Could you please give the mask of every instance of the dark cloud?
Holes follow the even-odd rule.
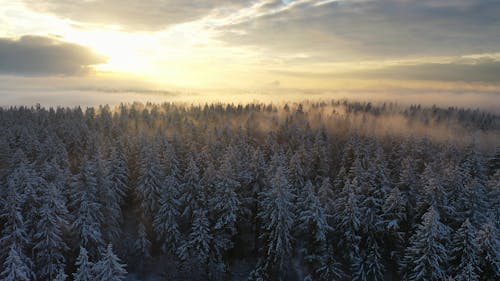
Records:
[[[119,25],[127,29],[138,30],[160,30],[170,25],[192,21],[201,18],[217,7],[238,7],[249,2],[242,0],[131,0],[101,0],[97,1],[65,0],[66,1],[52,0],[43,1],[35,0],[24,0],[27,7],[40,12],[50,13],[63,18],[69,18],[76,21],[90,23]]]
[[[63,75],[65,76],[85,74],[90,68],[93,65],[106,62],[105,58],[96,54],[89,48],[75,44],[59,41],[48,37],[32,36],[24,36],[19,39],[0,38],[0,74],[8,74],[34,76],[40,76]]]
[[[363,71],[358,73],[359,77],[367,78],[371,79],[375,78],[377,79],[382,78],[386,79],[407,80],[454,81],[473,82],[500,83],[500,61],[490,61],[486,60],[472,64],[451,63],[447,64],[437,63],[429,63],[416,65],[398,66],[389,67],[377,70]]]
[[[392,57],[430,55],[434,56],[494,52],[500,50],[500,37],[497,32],[500,28],[500,0],[466,0],[448,1],[426,0],[420,1],[398,0],[380,0],[376,1],[336,1],[321,5],[321,1],[306,1],[277,13],[272,13],[247,21],[221,27],[220,39],[235,45],[249,45],[267,48],[270,52],[307,52],[316,56],[320,61],[326,59],[333,61],[360,59],[375,59],[383,57]]]
[[[302,72],[276,71],[271,72],[280,75],[298,77],[305,77],[319,79],[351,78],[358,79],[378,79],[401,80],[451,81],[473,82],[500,83],[500,61],[496,61],[489,59],[481,59],[471,63],[425,63],[413,65],[402,65],[390,66],[382,68],[343,73],[324,73]]]

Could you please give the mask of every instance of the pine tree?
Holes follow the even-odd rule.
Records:
[[[290,183],[294,189],[300,190],[304,185],[305,183],[305,174],[302,163],[301,156],[299,152],[295,152],[290,159],[288,167],[289,167],[289,179]]]
[[[397,262],[400,261],[404,254],[405,242],[405,236],[409,228],[409,224],[407,220],[407,216],[408,212],[406,208],[408,207],[407,199],[399,189],[398,187],[394,187],[385,199],[384,205],[382,206],[381,221],[379,222],[382,234],[380,237],[381,245],[385,245],[380,249],[384,257],[389,255],[390,259],[387,259],[388,267],[395,268],[397,267]]]
[[[120,227],[123,220],[121,205],[124,199],[128,187],[129,177],[129,172],[127,164],[127,160],[123,150],[122,144],[118,141],[117,145],[111,148],[110,156],[110,160],[105,163],[108,164],[106,177],[107,187],[100,192],[102,197],[101,200],[103,203],[103,215],[106,222],[104,226],[103,233],[104,238],[108,241],[118,242],[122,234],[122,231]]]
[[[407,203],[408,219],[412,222],[416,215],[416,204],[417,206],[415,195],[418,195],[417,191],[418,177],[416,172],[414,160],[409,157],[403,158],[403,160],[399,169],[399,177],[398,181],[396,185],[401,192],[407,199]]]
[[[301,240],[305,245],[303,245],[306,259],[313,264],[316,264],[321,255],[326,249],[326,243],[328,232],[332,230],[332,229],[328,223],[326,213],[317,195],[314,187],[310,181],[307,181],[305,187],[299,195],[297,202],[298,207],[297,214],[297,222]]]
[[[180,213],[179,209],[181,205],[179,198],[179,184],[176,178],[172,175],[166,177],[159,203],[159,210],[155,215],[154,224],[154,228],[161,242],[162,251],[165,253],[170,253],[172,254],[176,252],[180,241],[181,235],[178,220]]]
[[[210,228],[210,223],[207,217],[207,213],[203,208],[194,209],[193,217],[194,216],[190,231],[186,241],[179,247],[178,252],[179,257],[185,262],[191,259],[191,262],[199,266],[201,272],[207,272],[209,268],[208,267],[213,259],[211,246],[213,242],[213,237]]]
[[[321,204],[325,211],[327,215],[327,217],[332,215],[334,211],[334,195],[333,188],[330,182],[330,178],[328,177],[324,177],[318,191],[318,196]]]
[[[493,220],[489,220],[484,224],[478,232],[477,237],[477,244],[479,249],[480,265],[482,272],[480,276],[480,280],[485,280],[489,281],[498,280],[500,277],[500,254],[498,250],[500,246],[498,230],[497,226]]]
[[[38,193],[41,188],[45,183],[42,177],[40,177],[35,169],[34,164],[28,162],[28,160],[22,151],[19,149],[15,156],[17,158],[14,160],[17,164],[7,178],[7,182],[8,196],[14,196],[17,198],[9,198],[11,205],[14,199],[18,205],[23,216],[23,220],[26,227],[27,235],[32,236],[32,229],[31,225],[37,220],[37,213],[36,211],[40,204]]]
[[[383,262],[382,256],[381,249],[376,239],[373,234],[368,234],[367,240],[365,244],[366,249],[363,250],[361,254],[361,259],[355,263],[355,268],[357,269],[354,273],[354,280],[358,280],[365,281],[371,280],[376,281],[380,280],[380,281],[384,280],[384,276],[385,266]]]
[[[148,238],[144,224],[140,223],[139,224],[137,232],[137,237],[133,246],[135,251],[135,253],[139,255],[139,260],[141,264],[144,264],[147,260],[151,258],[151,253],[150,255],[151,247],[151,243]]]
[[[320,281],[334,281],[341,280],[346,276],[342,269],[342,265],[336,259],[333,252],[333,247],[329,246],[327,250],[323,254],[320,259],[318,267],[316,271]]]
[[[79,255],[76,261],[75,266],[77,267],[77,271],[73,274],[73,280],[76,281],[93,281],[95,280],[93,272],[94,265],[93,263],[89,261],[88,254],[87,250],[83,247],[82,248],[81,246]]]
[[[67,275],[64,270],[65,269],[61,269],[54,279],[52,280],[55,281],[66,281],[68,276]]]
[[[181,201],[183,205],[183,209],[182,216],[185,218],[191,218],[194,211],[201,203],[205,201],[204,191],[202,190],[200,178],[199,174],[200,172],[198,167],[193,157],[190,155],[188,162],[184,175],[183,182],[181,186]]]
[[[500,146],[497,146],[495,152],[490,158],[488,161],[487,165],[489,170],[488,174],[491,176],[495,174],[496,172],[500,171]]]
[[[422,223],[418,225],[415,233],[411,238],[410,245],[406,250],[403,265],[408,272],[408,280],[412,281],[423,280],[444,280],[447,276],[447,268],[449,257],[447,249],[449,232],[449,228],[441,222],[437,211],[432,205],[422,217]]]
[[[102,222],[102,206],[97,197],[99,187],[98,186],[98,182],[97,163],[98,159],[94,157],[86,160],[80,172],[76,177],[71,186],[75,189],[76,194],[73,200],[75,207],[74,220],[72,224],[72,228],[78,239],[80,246],[90,250],[91,257],[97,257],[100,250],[104,245],[104,242],[101,230]]]
[[[3,265],[4,269],[0,274],[1,281],[26,281],[33,280],[34,275],[30,268],[30,265],[25,262],[26,258],[23,258],[24,254],[22,253],[20,248],[15,245],[11,245],[11,246]]]
[[[19,193],[17,185],[14,185],[11,177],[9,177],[7,187],[7,193],[5,198],[1,202],[1,211],[0,218],[3,218],[4,223],[0,238],[0,246],[4,249],[10,249],[2,253],[0,257],[4,259],[4,270],[0,275],[5,280],[30,280],[35,277],[32,270],[33,266],[32,260],[26,255],[26,251],[31,243],[30,238],[27,233],[27,229],[22,212],[21,206],[24,198],[22,194]]]
[[[386,199],[382,208],[382,222],[381,222],[384,226],[384,228],[396,234],[400,232],[406,222],[406,208],[407,204],[406,201],[406,197],[400,192],[399,188],[396,187],[391,190]]]
[[[147,145],[143,148],[140,165],[140,175],[138,181],[137,189],[141,200],[141,208],[147,217],[152,218],[153,214],[157,212],[158,208],[158,202],[160,197],[160,193],[163,187],[162,186],[164,179],[164,173],[160,164],[160,160],[155,149],[152,145]]]
[[[64,252],[69,249],[63,238],[63,232],[68,225],[66,220],[68,213],[65,203],[58,190],[51,182],[45,189],[42,200],[43,204],[39,211],[39,219],[36,224],[34,238],[33,252],[35,253],[35,262],[37,269],[37,274],[38,278],[49,280],[54,279],[58,273],[64,266],[65,261]]]
[[[292,247],[292,228],[295,221],[295,211],[293,206],[294,194],[293,194],[284,169],[282,166],[278,166],[274,175],[270,180],[270,184],[269,188],[260,194],[261,210],[258,215],[262,220],[264,224],[264,230],[261,237],[265,243],[265,247],[264,252],[267,262],[272,265],[277,267],[279,271],[283,271],[286,263],[291,253]]]
[[[478,247],[475,240],[476,232],[469,220],[467,218],[460,228],[456,232],[453,238],[452,245],[452,257],[453,261],[452,274],[457,281],[472,281],[479,280],[479,274],[480,272],[478,255]]]
[[[317,172],[317,176],[324,177],[328,175],[330,170],[330,166],[328,160],[330,159],[329,154],[330,146],[327,133],[325,127],[321,127],[317,132],[315,136],[314,141],[312,148],[312,167],[311,171]]]
[[[357,183],[357,179],[354,179],[352,184],[347,182],[336,200],[336,216],[335,221],[340,232],[341,236],[341,244],[347,246],[344,256],[349,263],[352,271],[356,272],[360,269],[356,267],[360,264],[360,242],[362,237],[360,236],[361,228],[361,220],[360,222],[361,212],[359,206],[359,197],[355,192],[354,187]]]
[[[225,160],[216,174],[216,179],[213,187],[214,189],[214,193],[209,202],[210,210],[213,214],[214,222],[213,230],[214,236],[215,249],[219,256],[224,252],[233,246],[231,239],[237,233],[236,224],[241,207],[241,203],[238,197],[237,190],[240,186],[240,183],[234,179],[234,175],[232,172],[230,160]]]
[[[112,249],[112,245],[110,243],[102,254],[100,261],[95,264],[94,269],[95,278],[92,280],[101,281],[121,281],[125,279],[127,272],[125,269],[125,265],[121,263],[120,259],[115,255]]]
[[[425,212],[431,205],[438,211],[441,216],[443,221],[447,221],[447,219],[454,217],[455,211],[449,203],[448,198],[449,196],[446,189],[445,189],[443,181],[440,176],[435,172],[436,168],[434,164],[427,164],[421,176],[421,180],[424,184],[422,190],[423,192],[422,196],[417,203],[417,206],[420,212]]]

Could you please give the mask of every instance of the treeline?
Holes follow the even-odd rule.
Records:
[[[276,105],[259,103],[242,105],[212,104],[193,106],[173,104],[138,104],[93,108],[65,108],[17,107],[0,109],[0,260],[0,280],[125,280],[127,272],[141,278],[156,276],[159,280],[500,280],[499,228],[500,222],[500,147],[493,151],[477,136],[490,135],[500,142],[500,116],[478,110],[345,102],[326,102]],[[429,135],[401,134],[391,130],[374,131],[384,118],[396,117],[404,122],[401,126],[443,126],[453,132],[446,141]],[[460,134],[470,131],[470,140]]]

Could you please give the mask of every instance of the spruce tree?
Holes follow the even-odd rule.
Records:
[[[449,259],[448,246],[448,240],[450,229],[440,221],[440,217],[435,207],[431,206],[428,210],[422,217],[422,223],[418,225],[415,234],[411,237],[409,246],[406,250],[404,261],[404,271],[406,271],[408,280],[412,281],[425,280],[444,280],[447,276],[447,271]]]
[[[352,272],[358,272],[361,259],[360,253],[361,231],[361,223],[360,219],[361,213],[359,205],[359,197],[355,192],[354,187],[357,183],[357,179],[354,179],[352,183],[346,182],[344,187],[336,201],[336,215],[335,222],[337,225],[338,230],[341,236],[341,241],[339,244],[346,246],[343,253],[344,257],[348,262]]]
[[[82,247],[89,250],[92,257],[97,257],[100,250],[105,244],[103,238],[102,231],[102,206],[97,197],[99,188],[98,183],[97,162],[100,159],[93,157],[84,162],[80,172],[73,181],[72,186],[75,190],[73,202],[74,202],[74,220],[72,224],[72,228],[77,237],[78,244]]]
[[[1,210],[0,217],[4,223],[0,238],[0,245],[3,249],[7,249],[0,256],[4,261],[4,269],[0,275],[5,280],[30,280],[35,278],[33,270],[33,263],[26,252],[31,243],[21,206],[22,206],[24,197],[18,189],[19,186],[12,180],[16,176],[8,178],[6,197],[1,199]],[[13,172],[16,173],[17,169]]]
[[[478,246],[479,250],[479,257],[480,267],[482,271],[480,275],[480,280],[485,280],[489,281],[498,280],[500,277],[500,254],[498,250],[500,247],[499,237],[497,223],[490,217],[481,227],[477,234],[477,238],[476,242]]]
[[[137,189],[141,202],[141,209],[149,220],[158,210],[158,203],[164,179],[164,172],[160,164],[160,160],[155,148],[152,144],[148,144],[143,148],[140,163],[140,173],[138,181]]]
[[[306,259],[313,264],[317,264],[317,263],[324,251],[326,251],[326,242],[328,234],[332,229],[328,223],[325,210],[321,204],[314,187],[310,181],[307,181],[305,186],[299,196],[297,203],[298,207],[297,212],[297,224],[299,232],[299,236]]]
[[[241,203],[237,193],[240,183],[234,179],[234,175],[232,172],[230,161],[225,160],[219,169],[216,173],[216,179],[213,187],[214,191],[213,195],[209,200],[210,212],[212,213],[214,224],[213,228],[215,249],[219,256],[233,246],[232,237],[237,234],[236,225],[241,209]]]
[[[94,268],[94,264],[93,263],[89,261],[88,253],[86,249],[83,247],[81,247],[75,265],[77,267],[77,271],[73,274],[73,280],[76,281],[91,281],[95,280],[95,276],[93,272]]]
[[[64,266],[66,258],[64,257],[65,251],[69,249],[64,240],[63,233],[68,225],[67,219],[68,213],[65,203],[58,190],[51,182],[45,188],[42,200],[43,204],[39,211],[39,219],[36,224],[35,228],[33,252],[35,253],[35,262],[37,270],[37,274],[38,278],[49,280],[54,279]]]
[[[151,245],[152,245],[148,238],[145,228],[144,224],[140,223],[139,223],[137,231],[137,236],[134,243],[133,248],[134,248],[134,252],[138,257],[138,262],[141,266],[139,267],[142,268],[145,263],[151,258]]]
[[[210,227],[210,223],[208,219],[206,210],[199,208],[194,211],[193,216],[194,216],[190,231],[188,236],[184,243],[179,247],[178,252],[179,257],[185,262],[188,262],[198,266],[199,272],[206,277],[210,264],[214,259],[212,250],[213,238]]]
[[[55,281],[66,281],[68,276],[67,275],[64,270],[65,269],[61,269],[54,279],[52,280]]]
[[[181,237],[180,227],[178,223],[180,212],[181,202],[179,198],[179,184],[176,178],[172,174],[165,179],[159,203],[159,211],[155,214],[154,225],[154,229],[160,240],[163,253],[176,253]]]
[[[458,281],[474,281],[479,280],[479,274],[481,271],[479,267],[478,246],[476,243],[476,231],[468,219],[467,218],[462,225],[455,233],[453,237],[451,253],[452,255],[452,276]]]
[[[3,270],[0,274],[0,281],[28,281],[34,279],[34,275],[30,268],[30,265],[26,263],[26,259],[23,254],[21,249],[15,245],[11,245],[3,264]]]
[[[125,279],[127,272],[125,269],[125,265],[121,263],[121,261],[114,253],[111,244],[108,244],[107,248],[101,255],[101,259],[95,264],[94,269],[94,274],[95,278],[92,280],[101,281],[121,281]]]
[[[264,254],[267,262],[271,265],[276,267],[278,271],[282,272],[285,268],[290,257],[292,249],[292,232],[295,221],[295,212],[293,204],[294,196],[287,178],[286,172],[282,166],[278,166],[274,175],[270,180],[270,184],[269,188],[260,194],[261,211],[259,212],[259,216],[265,226],[261,237],[265,243],[264,250]]]
[[[129,178],[129,172],[127,164],[127,160],[123,150],[122,144],[119,141],[116,146],[112,146],[110,154],[110,160],[106,162],[106,179],[107,184],[106,188],[102,189],[100,193],[103,207],[103,214],[105,222],[103,230],[103,236],[107,241],[118,242],[122,234],[121,224],[123,223],[123,216],[121,206],[125,197],[128,188]]]

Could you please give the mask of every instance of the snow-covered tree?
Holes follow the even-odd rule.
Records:
[[[129,172],[126,158],[123,146],[119,141],[116,146],[112,146],[110,154],[110,160],[107,162],[106,179],[108,186],[100,192],[102,197],[101,200],[103,203],[103,215],[106,222],[103,231],[103,236],[107,241],[118,242],[122,234],[121,225],[123,221],[121,206],[128,188],[129,178]]]
[[[406,206],[407,208],[406,197],[400,192],[399,188],[395,187],[390,192],[386,198],[384,204],[382,208],[382,222],[384,228],[392,232],[398,233],[402,228],[406,222]]]
[[[93,272],[94,267],[93,263],[89,261],[88,253],[86,249],[83,247],[81,247],[80,250],[78,257],[76,261],[75,266],[77,267],[77,271],[73,274],[73,280],[76,281],[91,281],[95,280],[95,276]]]
[[[0,281],[28,281],[34,279],[34,274],[31,270],[29,264],[26,264],[26,259],[21,251],[23,250],[15,245],[11,245],[4,262],[3,266],[3,270],[0,274]]]
[[[139,222],[137,233],[137,238],[135,239],[134,246],[134,251],[139,257],[140,263],[143,263],[142,264],[147,260],[151,258],[151,253],[150,255],[151,247],[151,243],[148,238],[144,224],[140,223]]]
[[[352,268],[352,271],[358,271],[356,267],[360,261],[360,251],[359,247],[361,239],[360,235],[361,227],[361,223],[360,219],[361,213],[359,206],[359,197],[355,192],[354,187],[357,183],[357,179],[354,179],[352,184],[347,182],[336,200],[336,215],[335,222],[340,233],[342,244],[347,246],[345,252],[343,253]]]
[[[329,246],[327,250],[323,254],[320,258],[318,268],[317,266],[316,272],[318,276],[320,281],[334,281],[341,280],[345,277],[345,273],[342,269],[342,265],[335,257],[332,246]]]
[[[305,182],[306,175],[305,174],[302,163],[301,155],[298,151],[292,155],[292,156],[289,161],[288,167],[289,175],[289,179],[290,183],[294,189],[299,189],[299,190],[304,186]]]
[[[121,281],[125,279],[127,273],[126,268],[125,270],[126,265],[122,264],[120,259],[114,254],[111,243],[110,245],[109,243],[106,249],[101,255],[101,258],[95,265],[93,269],[94,275],[94,280],[99,281]]]
[[[200,172],[197,164],[192,156],[190,156],[188,162],[186,169],[184,173],[183,182],[181,186],[181,201],[183,205],[182,217],[187,218],[191,218],[193,213],[200,204],[205,201],[204,191],[202,190],[200,176]]]
[[[440,221],[440,217],[435,207],[431,206],[428,210],[422,217],[422,223],[418,225],[415,234],[411,237],[409,246],[406,251],[403,263],[404,271],[407,271],[407,277],[409,281],[426,280],[443,280],[447,277],[447,273],[449,258],[448,247],[448,240],[450,229]]]
[[[450,201],[450,197],[449,190],[447,190],[445,182],[441,175],[437,171],[437,164],[433,163],[431,164],[427,164],[421,176],[421,181],[423,184],[421,193],[418,196],[417,207],[418,211],[422,214],[432,205],[439,213],[442,221],[449,223],[456,215],[456,211]]]
[[[68,276],[62,268],[53,280],[54,281],[66,281]]]
[[[0,245],[3,249],[7,249],[0,256],[4,261],[4,269],[0,275],[5,280],[30,280],[34,278],[34,274],[32,270],[33,266],[32,260],[27,256],[26,252],[31,243],[30,238],[27,233],[27,229],[21,208],[24,198],[17,188],[19,187],[9,178],[6,197],[1,202],[1,210],[0,217],[4,223],[0,238]]]
[[[159,210],[155,215],[154,224],[154,228],[161,242],[162,251],[165,253],[175,253],[177,250],[181,236],[180,228],[178,223],[180,212],[181,202],[179,198],[179,184],[176,178],[172,175],[166,177],[159,202]]]
[[[234,175],[232,172],[230,160],[225,160],[219,169],[216,174],[215,182],[213,186],[214,192],[209,200],[210,211],[213,215],[214,221],[213,231],[214,235],[214,242],[216,245],[216,249],[219,254],[229,249],[233,246],[231,239],[236,233],[236,224],[241,207],[241,203],[236,190],[240,187],[240,183],[234,179]]]
[[[24,222],[28,228],[26,230],[28,235],[32,235],[32,231],[31,224],[35,222],[37,218],[37,213],[36,211],[40,204],[39,192],[46,182],[41,178],[35,169],[34,164],[29,162],[24,153],[19,149],[14,156],[16,165],[6,179],[7,191],[7,197],[8,195],[5,208],[14,202],[20,209],[19,211],[22,213]]]
[[[312,153],[311,157],[312,163],[310,163],[313,168],[311,170],[318,174],[316,176],[324,177],[328,175],[330,167],[329,162],[329,158],[330,160],[329,154],[330,146],[326,129],[322,126],[317,132],[315,136],[314,135],[314,140],[312,148]]]
[[[490,219],[484,224],[481,227],[477,234],[477,238],[476,242],[478,246],[479,250],[479,257],[480,267],[482,271],[480,276],[480,280],[484,280],[491,281],[500,279],[500,254],[498,250],[500,247],[499,237],[497,223]]]
[[[39,219],[36,223],[35,229],[33,251],[34,253],[37,277],[41,279],[51,280],[55,278],[59,271],[64,268],[65,262],[64,252],[69,249],[64,240],[63,233],[66,229],[68,225],[67,219],[68,213],[64,200],[61,196],[58,189],[50,182],[45,188],[42,200],[43,204],[39,211]]]
[[[207,212],[200,207],[193,212],[193,220],[189,234],[187,238],[178,250],[178,254],[182,260],[186,261],[191,258],[190,262],[198,265],[202,272],[206,272],[209,268],[208,267],[213,258],[212,255],[211,246],[213,242],[213,238],[210,227],[210,223],[207,217]]]
[[[452,276],[458,281],[473,281],[480,280],[479,277],[480,270],[479,266],[478,247],[476,243],[476,231],[468,219],[467,218],[462,225],[455,233],[453,237],[451,253],[452,255]]]
[[[141,202],[141,209],[148,218],[152,217],[154,213],[156,213],[158,209],[158,203],[164,179],[164,172],[160,164],[160,161],[158,153],[153,145],[147,145],[143,148],[140,163],[140,175],[138,181],[137,189]]]
[[[328,222],[326,212],[319,200],[313,185],[310,181],[307,181],[304,188],[299,194],[297,202],[297,222],[299,235],[305,256],[308,261],[314,264],[319,260],[321,256],[326,250],[326,243],[328,232],[332,230]]]
[[[330,182],[330,178],[328,177],[324,177],[321,182],[321,184],[318,191],[318,197],[322,206],[326,212],[327,216],[332,216],[332,215],[334,211],[334,196],[333,187]]]
[[[264,224],[262,238],[265,244],[264,249],[264,254],[268,263],[277,267],[279,271],[283,271],[291,253],[292,247],[292,238],[293,225],[295,222],[295,212],[293,204],[294,196],[287,178],[286,172],[282,166],[278,166],[274,175],[269,181],[270,185],[267,190],[263,191],[260,195],[261,210],[259,216]]]
[[[78,239],[78,244],[86,249],[89,249],[92,257],[97,257],[101,247],[105,245],[102,234],[102,206],[97,197],[99,187],[98,186],[97,158],[90,158],[85,161],[80,172],[76,177],[71,186],[75,189],[74,210],[74,220],[72,223],[72,228]]]
[[[353,280],[366,281],[371,280],[376,281],[380,281],[384,280],[384,274],[385,266],[383,262],[382,256],[381,249],[374,235],[368,235],[368,236],[364,244],[364,249],[361,250],[360,259],[355,259],[352,267],[353,271]]]

